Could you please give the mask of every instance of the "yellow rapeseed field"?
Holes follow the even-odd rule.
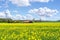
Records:
[[[0,23],[0,40],[60,40],[60,22],[42,22],[40,23]]]

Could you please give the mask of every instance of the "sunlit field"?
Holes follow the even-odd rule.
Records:
[[[0,23],[0,40],[60,40],[60,22],[42,22],[40,23]]]

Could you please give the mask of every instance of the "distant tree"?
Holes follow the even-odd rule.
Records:
[[[35,18],[34,17],[32,21],[35,22]]]
[[[60,23],[60,20],[58,20],[59,21]]]
[[[8,18],[8,14],[5,10],[4,14],[5,12],[5,17]]]
[[[14,21],[10,18],[6,20],[9,20],[6,22],[11,23]]]
[[[9,18],[10,19],[6,18],[0,18],[0,23],[9,23],[13,21],[13,20]]]

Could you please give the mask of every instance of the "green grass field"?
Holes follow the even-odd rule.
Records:
[[[0,23],[0,40],[60,40],[60,22],[42,22],[40,23]]]

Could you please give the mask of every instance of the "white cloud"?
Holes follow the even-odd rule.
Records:
[[[50,0],[29,0],[32,2],[48,2],[52,0]]]
[[[33,19],[32,15],[28,14],[24,15],[16,14],[17,15],[12,18],[15,20],[32,20]]]
[[[15,4],[19,6],[30,6],[29,0],[8,0],[10,1],[14,4]]]
[[[12,4],[16,4],[18,6],[30,6],[31,4],[31,2],[48,2],[53,0],[9,0]]]
[[[37,9],[32,9],[28,11],[30,12],[28,13],[35,13],[39,10]]]
[[[7,9],[6,11],[0,12],[0,18],[10,18],[14,20],[32,20],[33,18],[33,16],[29,14],[23,15],[18,14],[14,15],[11,15],[10,10]]]
[[[0,12],[0,18],[6,18],[7,15],[7,18],[11,18],[12,16],[9,10],[7,9],[6,11]]]
[[[11,18],[14,20],[26,20],[26,16],[20,15],[21,14],[17,14]]]
[[[27,20],[32,20],[33,18],[34,17],[30,14],[27,14],[26,17]]]
[[[33,18],[33,16],[29,14],[23,15],[18,14],[18,13],[15,15],[11,15],[10,9],[9,11],[8,9],[2,12],[0,12],[0,18],[10,18],[14,20],[32,20]],[[16,12],[18,11],[13,11]]]
[[[32,13],[37,14],[41,17],[45,17],[54,15],[54,14],[58,13],[58,10],[54,9],[46,8],[48,7],[42,7],[44,8],[33,9],[29,10],[29,13]]]
[[[17,20],[22,20],[23,16],[19,14],[17,14],[16,17]]]
[[[4,12],[0,12],[0,18],[5,18],[5,16]]]
[[[8,19],[9,18],[13,17],[12,16],[9,10],[7,9],[6,11]]]

